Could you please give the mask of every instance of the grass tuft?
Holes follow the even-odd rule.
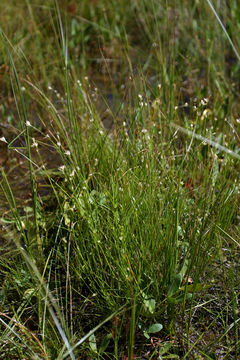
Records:
[[[233,30],[239,27],[239,12],[236,0],[225,3],[201,2],[117,1],[45,1],[44,6],[39,0],[14,2],[10,5],[3,0],[0,5],[2,20],[0,51],[0,87],[2,91],[0,133],[1,198],[0,215],[1,280],[0,301],[0,357],[6,359],[166,359],[237,359],[239,352],[239,315],[238,311],[239,285],[239,87],[237,82],[239,71],[238,38]],[[221,26],[217,28],[215,17]]]

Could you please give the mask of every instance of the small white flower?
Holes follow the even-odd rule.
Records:
[[[208,118],[206,117],[208,116],[210,112],[209,109],[205,109],[202,114],[201,120],[202,119],[203,120],[204,118]]]
[[[33,142],[31,146],[33,149],[34,147],[37,148],[38,147],[38,143],[36,142],[35,138],[31,139],[33,140]]]
[[[69,150],[68,149],[65,153],[65,155],[70,156],[71,154]]]
[[[70,174],[70,177],[74,177],[75,173],[75,169],[74,168]]]
[[[208,102],[208,99],[207,98],[203,98],[201,101],[201,105],[206,106]]]
[[[58,170],[63,171],[65,170],[65,165],[63,165],[59,167]]]
[[[31,123],[28,121],[26,121],[26,125],[27,127],[31,126]]]
[[[7,143],[8,143],[5,137],[2,137],[1,136],[0,141]]]

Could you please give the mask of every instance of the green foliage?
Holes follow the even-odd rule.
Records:
[[[236,1],[212,3],[233,45],[222,31],[208,1],[105,1],[44,1],[14,1],[10,5],[4,0],[1,4],[0,87],[3,91],[0,130],[1,199],[0,220],[1,231],[0,352],[0,358],[73,359],[116,359],[140,357],[157,358],[223,358],[236,359],[239,351],[237,300],[239,296],[239,105],[239,64],[232,49],[239,49],[239,38],[234,30],[239,27],[239,13]]]

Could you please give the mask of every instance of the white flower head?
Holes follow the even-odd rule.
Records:
[[[35,148],[33,147],[37,148],[38,147],[38,143],[36,142],[35,138],[31,139],[33,140],[33,142],[31,146],[31,147]]]
[[[65,169],[65,165],[63,165],[58,168],[60,171],[64,171]]]
[[[201,105],[206,106],[208,103],[208,99],[207,98],[203,98],[201,101]]]
[[[70,174],[70,178],[74,177],[75,173],[75,169],[74,168]]]
[[[8,143],[5,137],[4,136],[0,138],[0,141],[7,143]]]

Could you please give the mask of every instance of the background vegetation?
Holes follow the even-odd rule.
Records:
[[[239,169],[240,147],[239,131],[240,11],[237,0],[222,1],[92,0],[70,1],[36,0],[2,0],[0,4],[0,88],[1,92],[0,149],[1,180],[0,207],[0,280],[0,358],[8,359],[239,359]]]

